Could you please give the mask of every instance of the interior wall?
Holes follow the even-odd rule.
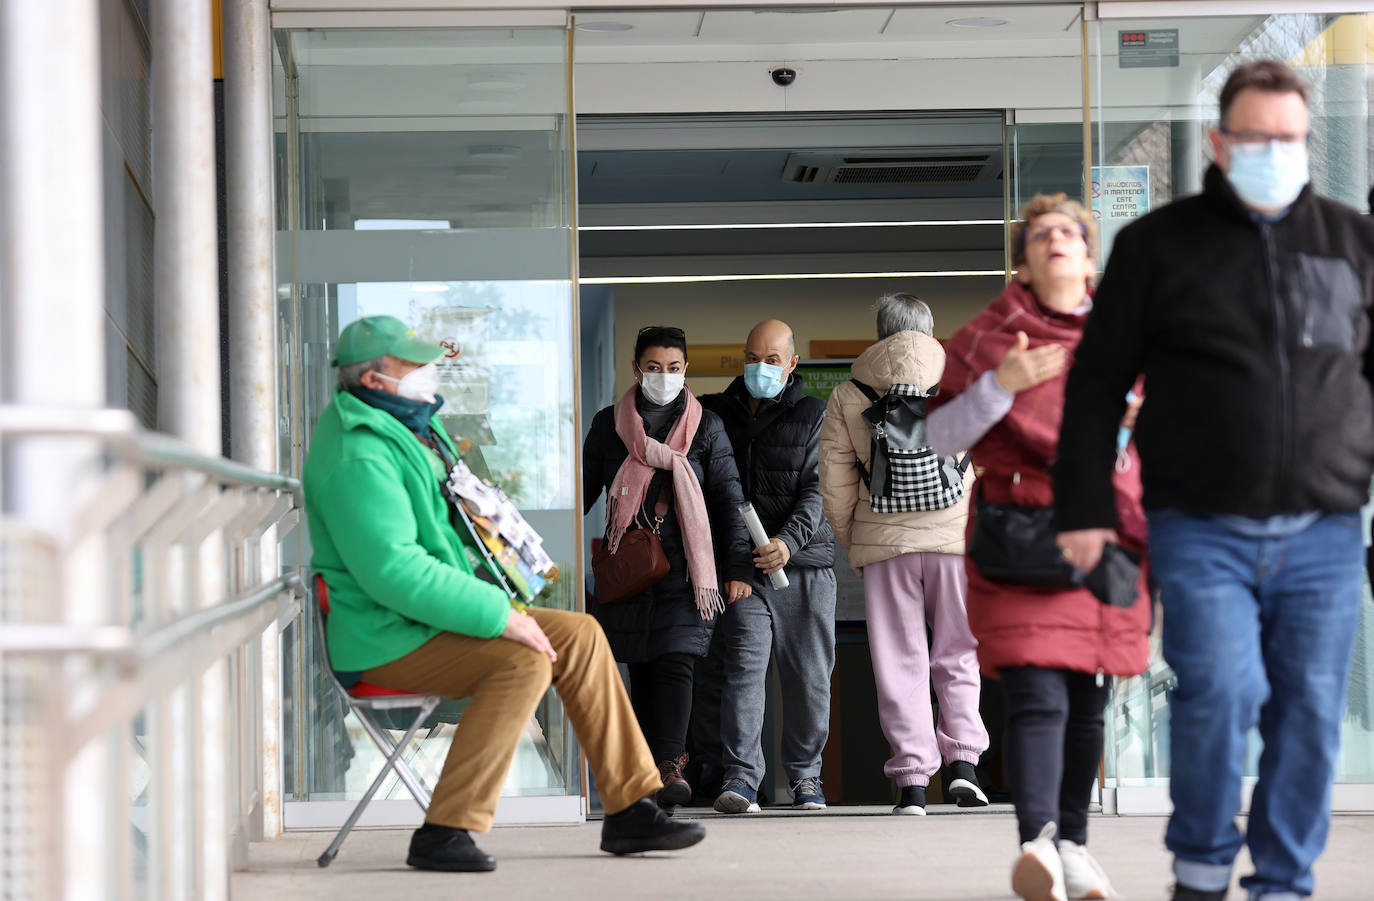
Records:
[[[748,331],[761,320],[778,317],[792,326],[803,359],[808,358],[810,340],[868,339],[876,336],[872,304],[883,293],[898,291],[914,293],[930,305],[935,318],[935,337],[947,337],[995,298],[1005,284],[1000,276],[960,277],[782,280],[618,285],[615,290],[616,382],[618,395],[633,385],[632,363],[634,336],[645,325],[675,325],[686,330],[689,347],[693,344],[744,344]],[[689,366],[689,382],[696,395],[719,392],[730,382],[730,377],[693,377]]]

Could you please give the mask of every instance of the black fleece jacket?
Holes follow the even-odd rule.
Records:
[[[794,374],[777,398],[761,400],[756,413],[749,408],[750,397],[742,377],[738,377],[721,393],[701,397],[702,406],[720,416],[732,445],[745,499],[751,501],[768,535],[783,539],[790,553],[789,566],[828,567],[834,566],[834,534],[823,513],[818,472],[819,437],[826,404],[803,393],[801,380]]]
[[[1066,530],[1116,525],[1110,476],[1116,430],[1125,408],[1125,395],[1140,373],[1145,375],[1145,399],[1136,428],[1147,508],[1171,508],[1200,515],[1229,514],[1256,517],[1310,511],[1352,511],[1365,503],[1374,469],[1374,355],[1371,351],[1371,307],[1374,303],[1374,221],[1305,187],[1284,217],[1274,222],[1258,221],[1240,201],[1223,173],[1214,166],[1206,174],[1204,191],[1153,212],[1120,231],[1070,372],[1054,482],[1057,528]]]

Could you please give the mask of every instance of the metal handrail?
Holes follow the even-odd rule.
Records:
[[[0,440],[8,440],[11,436],[30,437],[85,437],[105,440],[119,456],[127,461],[179,467],[199,472],[222,484],[232,484],[290,492],[301,506],[301,485],[298,479],[274,473],[266,473],[224,458],[209,456],[172,437],[144,429],[130,411],[115,409],[75,410],[71,409],[46,409],[13,405],[0,405]]]
[[[154,658],[197,634],[208,631],[223,622],[235,618],[279,597],[289,591],[299,599],[306,595],[304,585],[298,573],[288,573],[238,599],[219,604],[184,616],[140,640],[130,648],[133,656],[141,662]]]
[[[108,658],[125,665],[135,665],[167,652],[196,634],[202,633],[276,599],[283,593],[290,592],[303,599],[306,592],[299,573],[288,573],[257,588],[243,597],[190,613],[141,637],[128,627],[104,626],[81,628],[63,624],[7,624],[0,636],[0,653],[17,656],[82,654]]]

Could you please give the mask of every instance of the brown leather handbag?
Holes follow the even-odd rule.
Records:
[[[603,540],[593,554],[592,565],[597,603],[606,605],[619,604],[633,599],[659,582],[669,573],[670,565],[662,546],[659,530],[667,514],[670,476],[664,482],[654,509],[655,519],[651,528],[637,528],[624,534],[614,555],[608,549],[608,542]]]

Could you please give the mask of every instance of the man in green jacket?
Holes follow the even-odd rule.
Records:
[[[686,848],[705,837],[700,824],[673,822],[652,801],[662,782],[626,694],[604,634],[594,619],[579,613],[535,608],[516,610],[504,591],[476,576],[440,488],[457,453],[435,416],[444,399],[435,395],[440,346],[421,340],[394,316],[360,318],[345,329],[338,340],[339,389],[316,426],[303,476],[315,572],[324,578],[332,601],[327,627],[329,660],[334,669],[379,686],[452,698],[469,698],[422,827],[413,834],[407,863],[415,868],[453,871],[490,871],[496,862],[477,847],[468,832],[488,830],[521,733],[551,684],[555,685],[592,766],[605,810],[601,848],[615,854]]]

